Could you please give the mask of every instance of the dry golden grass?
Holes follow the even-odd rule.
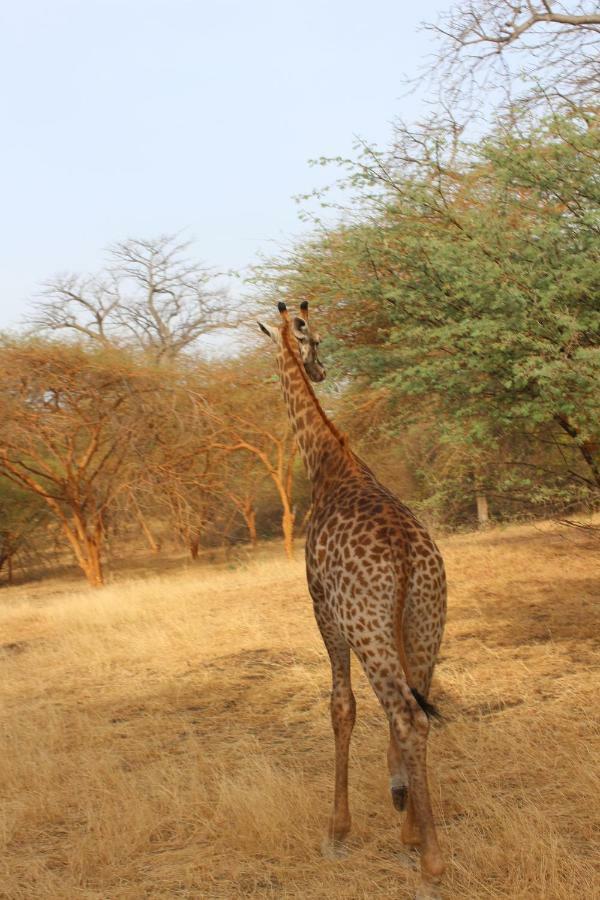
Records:
[[[0,895],[13,900],[151,898],[408,898],[415,883],[414,857],[400,848],[398,818],[389,801],[385,757],[387,728],[362,674],[354,669],[359,714],[351,755],[351,798],[354,820],[349,856],[337,862],[321,858],[319,846],[331,799],[333,746],[328,711],[329,668],[308,600],[301,561],[290,564],[273,557],[229,571],[200,568],[114,584],[101,591],[77,590],[57,580],[3,590],[0,596],[0,670],[4,700],[0,750],[2,796]],[[432,696],[450,720],[432,731],[430,757],[437,820],[449,864],[444,896],[458,898],[599,898],[595,832],[598,801],[598,656],[596,556],[584,537],[545,526],[516,528],[443,540],[450,585],[449,624]]]

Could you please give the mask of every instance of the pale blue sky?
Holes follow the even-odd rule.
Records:
[[[301,230],[293,197],[323,182],[324,174],[307,166],[311,156],[349,154],[356,134],[384,146],[390,138],[392,118],[399,115],[412,121],[422,113],[421,98],[403,95],[402,73],[415,73],[431,47],[430,38],[417,30],[420,20],[433,20],[452,0],[422,0],[418,4],[392,0],[114,0],[5,0],[0,11],[0,65],[3,137],[0,147],[2,186],[0,327],[17,325],[39,283],[61,271],[92,272],[102,264],[104,247],[117,240],[182,230],[195,240],[195,256],[210,266],[241,269],[254,261],[257,253]]]

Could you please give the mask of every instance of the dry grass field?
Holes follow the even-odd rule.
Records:
[[[0,896],[14,900],[130,900],[145,898],[409,898],[416,880],[415,857],[400,848],[398,816],[388,798],[385,721],[359,669],[353,670],[359,715],[351,752],[351,796],[354,824],[347,858],[335,861],[321,858],[319,847],[331,800],[333,745],[328,711],[329,667],[312,615],[301,562],[286,563],[275,548],[238,567],[180,566],[161,576],[118,580],[99,592],[56,578],[0,591],[0,661],[2,705],[0,740],[1,843]],[[448,722],[431,730],[430,755],[436,818],[449,865],[443,894],[448,898],[600,898],[598,830],[599,773],[598,698],[598,561],[589,539],[572,531],[541,524],[441,540],[450,577],[449,623],[432,695]]]

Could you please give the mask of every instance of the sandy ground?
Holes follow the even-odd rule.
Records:
[[[386,759],[387,727],[360,669],[353,669],[359,714],[351,751],[351,799],[354,824],[346,859],[322,859],[319,848],[331,801],[333,745],[328,709],[329,664],[312,617],[301,561],[286,563],[277,548],[263,549],[260,560],[228,567],[169,567],[163,575],[120,580],[97,592],[59,578],[0,590],[0,791],[3,801],[0,822],[0,897],[16,900],[172,898],[409,898],[415,886],[417,857],[399,844],[400,819],[388,799]],[[584,534],[539,524],[441,540],[449,575],[449,621],[432,696],[448,719],[430,733],[430,770],[436,817],[448,867],[444,890],[445,898],[600,898],[598,820],[600,742],[598,724],[600,575],[597,549]]]

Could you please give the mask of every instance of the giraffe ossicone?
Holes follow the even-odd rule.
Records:
[[[433,818],[427,778],[426,751],[431,707],[427,700],[445,622],[446,606],[446,581],[442,556],[427,530],[393,493],[381,485],[367,465],[349,448],[347,440],[325,413],[311,385],[324,380],[326,372],[318,356],[320,337],[309,322],[307,300],[300,304],[302,315],[291,320],[285,302],[277,305],[282,319],[277,327],[258,325],[277,345],[277,362],[286,406],[300,451],[312,485],[312,512],[306,537],[306,573],[315,616],[330,658],[332,674],[331,713],[335,742],[334,806],[328,833],[329,848],[336,856],[351,827],[348,797],[348,751],[356,713],[350,675],[350,652],[357,656],[387,716],[390,733],[388,760],[392,801],[398,810],[407,808],[401,840],[421,849],[421,880],[416,897],[435,899],[444,867]]]

